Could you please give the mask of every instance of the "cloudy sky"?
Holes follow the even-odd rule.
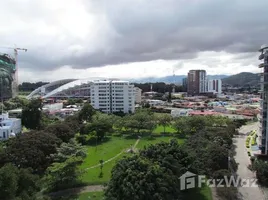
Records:
[[[268,16],[267,12],[268,0],[260,0],[256,1],[250,0],[10,0],[1,2],[0,11],[0,47],[19,47],[28,49],[28,51],[19,53],[19,81],[50,81],[65,78],[110,77],[125,78],[160,77],[173,74],[184,75],[190,69],[206,69],[209,74],[233,74],[244,71],[255,72],[260,72],[257,67],[258,61],[256,52],[261,45],[268,42]],[[1,53],[12,53],[8,49],[0,48]]]

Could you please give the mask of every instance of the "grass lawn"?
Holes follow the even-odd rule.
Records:
[[[153,131],[153,133],[157,133],[155,134],[159,133],[163,133],[164,131],[164,127],[159,125],[157,125],[157,126]],[[170,126],[167,126],[165,132],[168,133],[174,133],[177,131]]]
[[[105,161],[115,156],[135,143],[136,139],[125,139],[117,137],[112,137],[110,141],[101,144],[97,146],[97,148],[93,146],[88,146],[87,149],[87,156],[82,165],[81,164],[81,169],[85,169],[99,164],[99,160],[101,160]],[[100,171],[100,167],[95,168],[86,170],[86,173],[82,176],[82,181],[87,184],[100,184],[106,182],[110,179],[110,173],[112,168],[117,160],[121,158],[124,155],[120,155],[120,156],[110,162],[107,163],[103,165],[103,176],[99,178]]]
[[[86,193],[81,193],[78,198],[78,200],[102,200],[104,195],[103,192],[88,192]]]
[[[116,137],[112,137],[110,141],[104,143],[97,146],[97,148],[93,146],[87,146],[87,156],[82,165],[81,164],[81,169],[85,169],[99,164],[99,160],[106,161],[115,156],[126,149],[130,148],[130,146],[135,144],[136,139],[127,139]],[[97,184],[102,184],[108,182],[111,176],[111,170],[118,160],[125,156],[130,155],[130,154],[124,152],[113,160],[109,162],[104,164],[102,170],[103,174],[100,176],[101,171],[100,167],[93,168],[91,169],[87,169],[85,173],[82,177],[82,182],[88,185]],[[151,139],[145,138],[141,138],[136,148],[140,149],[149,144],[154,144],[162,141],[167,142],[173,137],[159,137]],[[179,138],[179,142],[182,143],[185,141]]]

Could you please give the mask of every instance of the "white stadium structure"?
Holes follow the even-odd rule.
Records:
[[[44,99],[49,98],[72,98],[76,97],[78,98],[89,97],[90,95],[90,85],[96,80],[106,80],[108,79],[100,78],[89,78],[87,79],[66,79],[54,81],[48,84],[42,86],[36,89],[27,96],[28,99],[40,97]]]
[[[79,98],[90,98],[92,106],[96,109],[101,110],[107,113],[111,113],[115,112],[122,111],[126,113],[130,112],[134,112],[135,108],[135,98],[136,90],[133,85],[126,81],[116,79],[94,78],[87,79],[66,79],[52,82],[48,84],[42,86],[38,88],[31,93],[27,97],[28,99],[37,98],[47,99],[51,98],[56,99]]]

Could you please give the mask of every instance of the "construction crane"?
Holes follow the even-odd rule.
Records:
[[[18,63],[17,65],[18,57],[18,51],[23,51],[27,52],[27,49],[25,48],[18,48],[15,46],[14,48],[10,47],[0,47],[2,49],[12,49],[14,51],[15,67],[14,82],[12,89],[12,95],[13,97],[17,96],[18,90]]]

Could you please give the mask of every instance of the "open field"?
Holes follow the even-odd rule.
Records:
[[[82,180],[84,183],[89,184],[100,184],[109,181],[112,167],[114,166],[115,162],[121,158],[122,158],[124,153],[120,155],[120,156],[108,163],[104,164],[102,172],[103,172],[103,176],[99,177],[101,171],[99,167],[88,169],[87,168],[98,165],[100,160],[107,161],[107,160],[112,158],[123,151],[129,148],[134,144],[136,140],[134,139],[129,139],[127,140],[122,138],[116,137],[112,137],[112,139],[111,140],[96,146],[88,146],[87,149],[87,156],[82,165],[81,164],[81,169],[87,169],[85,174],[83,175]]]
[[[164,127],[159,125],[153,130],[153,133],[163,133],[164,131]],[[168,126],[165,128],[165,132],[168,133],[176,133],[176,130],[171,127],[172,126]]]
[[[119,137],[112,137],[111,140],[96,146],[87,146],[87,156],[82,165],[81,164],[81,169],[86,169],[86,171],[82,178],[83,183],[88,185],[97,184],[102,184],[108,182],[111,176],[111,171],[116,162],[123,157],[131,154],[124,152],[129,148],[134,145],[137,140],[135,139],[126,139]],[[147,145],[157,143],[162,141],[167,142],[174,137],[158,137],[150,139],[146,138],[141,138],[139,142],[136,147],[136,148],[140,149]],[[106,161],[116,156],[116,158],[108,162],[103,165],[102,174],[101,173],[101,169],[98,165],[100,160]],[[179,143],[183,143],[183,139],[179,139]]]

